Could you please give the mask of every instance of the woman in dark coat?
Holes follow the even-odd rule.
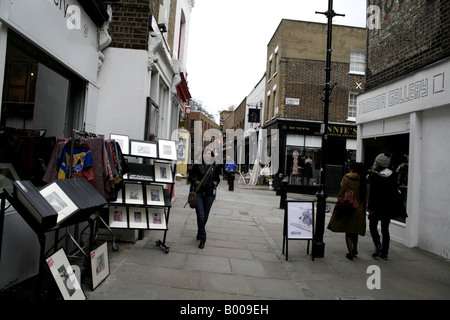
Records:
[[[347,190],[347,186],[352,190],[359,205],[351,214],[344,214],[336,209],[334,209],[327,228],[334,232],[341,232],[345,233],[345,239],[348,251],[346,257],[351,260],[358,254],[357,247],[358,239],[358,235],[364,236],[366,231],[366,218],[365,214],[366,210],[366,177],[364,166],[362,163],[355,163],[357,162],[351,164],[351,172],[345,175],[342,180],[339,196],[343,194]]]
[[[188,178],[195,189],[200,183],[210,167],[212,168],[205,178],[197,193],[196,210],[198,231],[197,236],[197,240],[200,240],[199,248],[203,250],[206,240],[206,231],[205,227],[208,219],[211,208],[215,198],[215,190],[220,181],[220,166],[216,165],[212,159],[214,158],[214,153],[210,150],[206,150],[203,154],[203,160],[202,164],[194,164]]]
[[[390,154],[385,153],[377,155],[374,165],[374,170],[369,178],[370,184],[368,203],[369,223],[369,228],[375,248],[372,257],[381,257],[387,261],[390,241],[389,225],[392,218],[399,214],[396,201],[397,183],[397,178],[393,171],[388,168],[390,164]],[[382,242],[378,230],[378,222],[381,222]]]

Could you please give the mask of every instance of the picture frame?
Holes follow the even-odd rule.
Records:
[[[157,142],[144,141],[140,140],[130,140],[130,155],[139,157],[152,158],[158,158],[158,151]]]
[[[146,187],[147,205],[158,206],[163,206],[165,205],[164,194],[164,190],[162,185],[147,185]]]
[[[129,136],[125,135],[114,134],[110,134],[110,138],[111,140],[115,140],[119,145],[123,154],[125,155],[129,155],[130,153],[130,141]]]
[[[178,160],[177,159],[176,141],[167,140],[159,140],[158,143],[159,158],[162,159],[174,161]]]
[[[150,208],[148,209],[149,223],[149,229],[158,229],[163,230],[167,229],[166,217],[166,213],[165,208]]]
[[[110,269],[107,242],[105,242],[95,250],[91,251],[90,256],[91,264],[92,286],[92,290],[94,290],[108,277],[110,273]]]
[[[72,267],[69,262],[64,250],[65,249],[61,249],[45,260],[61,293],[64,300],[86,300],[86,297],[82,289],[79,281]]]
[[[163,162],[155,162],[154,165],[155,178],[155,182],[168,183],[173,183],[173,176],[171,163]]]
[[[44,188],[39,192],[44,198],[54,209],[58,214],[57,219],[57,223],[59,223],[68,217],[79,208],[75,204],[56,183],[52,183]]]
[[[112,228],[128,228],[127,210],[127,206],[109,206],[109,227]]]
[[[128,208],[129,228],[136,229],[148,229],[148,227],[147,212],[145,207],[130,207]]]
[[[125,186],[125,203],[128,204],[134,204],[143,205],[144,203],[143,185],[139,183],[126,183]]]

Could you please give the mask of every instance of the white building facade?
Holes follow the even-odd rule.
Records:
[[[376,141],[390,144],[390,148],[396,148],[406,152],[409,158],[408,168],[407,195],[407,212],[409,217],[403,222],[393,220],[390,228],[391,238],[409,247],[418,247],[448,259],[450,255],[450,238],[448,234],[450,219],[447,190],[449,185],[450,167],[447,162],[450,157],[450,145],[447,133],[450,120],[450,59],[445,59],[412,73],[366,92],[358,97],[358,108],[357,113],[358,135],[357,139],[358,149],[358,161],[363,161],[371,145]]]

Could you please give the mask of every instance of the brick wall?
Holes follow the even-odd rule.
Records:
[[[381,24],[379,29],[368,30],[368,47],[366,81],[366,90],[374,87],[446,57],[450,56],[450,0],[368,0],[369,4],[379,6],[381,15],[380,20]]]
[[[149,16],[158,12],[155,8],[159,8],[159,3],[162,3],[162,0],[111,0],[103,2],[109,4],[113,11],[112,21],[110,25],[109,33],[112,38],[111,46],[118,48],[141,49],[145,50],[148,49],[148,43],[149,29],[148,31]]]
[[[324,94],[325,78],[325,69],[326,65],[325,61],[284,58],[281,66],[282,78],[285,85],[281,86],[285,90],[280,97],[279,105],[281,112],[280,117],[292,119],[300,119],[312,121],[323,121],[323,102],[318,95]],[[348,104],[349,92],[356,93],[362,93],[361,89],[357,88],[357,82],[361,84],[361,88],[364,88],[363,84],[364,76],[349,74],[349,63],[331,63],[331,84],[337,83],[338,85],[333,90],[331,96],[331,101],[329,109],[329,122],[335,122],[346,123],[348,112]],[[300,98],[300,106],[284,105],[285,98]]]

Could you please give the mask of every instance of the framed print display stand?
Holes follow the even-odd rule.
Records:
[[[308,240],[307,249],[307,254],[309,254],[309,250],[310,240],[314,240],[314,201],[301,201],[293,200],[291,201],[286,201],[284,220],[283,237],[283,245],[282,254],[286,251],[286,260],[288,260],[288,244],[289,240]],[[314,260],[313,255],[311,260]]]
[[[119,192],[117,199],[108,203],[108,211],[106,215],[108,220],[107,227],[113,229],[132,229],[139,230],[140,234],[143,230],[158,230],[164,232],[163,240],[156,241],[156,245],[162,248],[165,254],[169,252],[169,248],[165,244],[168,227],[170,211],[174,192],[176,165],[176,145],[174,141],[162,140],[155,142],[135,140],[130,140],[130,154],[126,157],[139,159],[139,163],[132,162],[128,161],[129,172],[124,176],[123,187]],[[154,159],[149,162],[148,158]]]

